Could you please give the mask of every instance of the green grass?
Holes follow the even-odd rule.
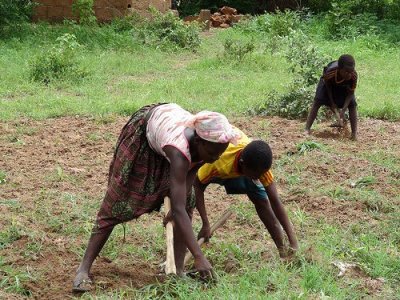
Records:
[[[139,289],[128,287],[82,295],[82,299],[251,299],[361,299],[370,297],[361,280],[355,277],[337,278],[338,269],[331,264],[336,260],[357,263],[365,275],[373,279],[384,278],[383,288],[380,297],[390,299],[400,296],[398,288],[400,274],[399,247],[400,243],[399,196],[392,197],[399,188],[399,156],[396,147],[360,152],[354,160],[365,162],[363,170],[349,170],[346,179],[337,176],[355,153],[343,153],[326,139],[324,142],[306,141],[296,144],[274,161],[274,173],[283,191],[283,199],[293,197],[300,201],[289,202],[289,215],[296,228],[301,248],[295,260],[288,264],[279,260],[272,242],[256,215],[252,204],[241,199],[234,203],[235,219],[229,225],[234,229],[214,235],[212,245],[204,250],[219,276],[217,285],[206,285],[191,279],[157,282]],[[91,116],[100,124],[114,123],[117,115],[128,115],[141,106],[153,102],[175,102],[193,111],[204,109],[220,111],[230,116],[245,114],[253,107],[265,101],[268,93],[275,89],[282,94],[293,79],[281,49],[271,52],[262,36],[254,40],[255,49],[240,61],[229,61],[224,53],[224,41],[229,38],[249,41],[250,37],[232,29],[216,32],[204,38],[198,52],[182,51],[168,52],[136,44],[128,32],[115,33],[110,27],[86,28],[77,26],[40,24],[26,29],[30,34],[0,41],[0,120],[4,122],[24,118],[43,119],[68,115]],[[99,203],[99,196],[80,192],[59,192],[57,186],[81,186],[85,178],[69,172],[54,161],[52,168],[43,170],[44,187],[35,195],[29,209],[14,196],[0,198],[0,205],[9,212],[1,221],[0,250],[33,260],[46,251],[54,251],[57,247],[51,243],[61,237],[69,245],[68,251],[77,257],[82,257]],[[357,91],[360,115],[400,121],[400,92],[397,81],[400,76],[400,49],[389,45],[373,46],[375,42],[362,37],[353,41],[331,41],[314,35],[313,42],[325,54],[333,58],[347,52],[355,54],[360,81]],[[164,256],[164,231],[160,223],[152,222],[151,216],[126,224],[124,244],[124,227],[117,226],[101,254],[123,269],[127,261],[155,262]],[[29,80],[29,63],[32,58],[51,47],[59,35],[74,33],[83,47],[76,51],[78,63],[89,75],[81,80],[65,80],[46,85]],[[361,212],[377,222],[354,221],[351,225],[335,223],[311,215],[304,206],[305,201],[327,197],[341,209],[341,204],[360,204]],[[37,280],[28,267],[17,266],[0,255],[0,288],[8,293],[29,296],[31,292],[25,283]],[[38,130],[27,125],[20,125],[3,140],[19,148]],[[93,143],[114,140],[114,135],[89,132],[83,139]],[[0,186],[13,184],[12,171],[0,169]],[[254,135],[267,138],[270,134],[270,123],[263,120]],[[379,177],[376,171],[384,168],[387,176]],[[12,247],[21,240],[25,242],[19,250]],[[383,183],[390,188],[387,192],[379,186]]]
[[[76,26],[47,26],[42,24],[31,30],[29,35],[0,42],[0,101],[1,105],[0,120],[9,120],[21,117],[28,117],[38,119],[69,115],[91,115],[100,116],[112,113],[128,115],[141,106],[155,102],[175,102],[193,111],[204,109],[220,111],[229,115],[241,114],[265,101],[268,93],[275,89],[282,94],[293,77],[288,71],[288,63],[280,52],[272,54],[264,49],[265,38],[258,36],[258,40],[254,40],[255,50],[239,62],[231,58],[228,62],[224,54],[224,41],[229,38],[240,40],[249,40],[242,34],[232,29],[218,32],[209,37],[203,39],[203,44],[197,53],[179,50],[174,52],[162,51],[136,44],[128,32],[116,34],[106,26],[95,29]],[[355,55],[360,79],[357,94],[359,101],[359,110],[361,115],[396,120],[400,115],[399,91],[397,79],[400,75],[398,69],[400,50],[390,47],[374,50],[366,47],[362,40],[349,43],[337,42],[320,39],[314,39],[315,45],[328,56],[336,58],[343,53],[349,52]],[[82,45],[76,52],[78,64],[88,73],[87,77],[80,80],[57,82],[46,85],[29,80],[30,61],[38,54],[48,51],[54,44],[56,38],[66,32],[74,34]]]

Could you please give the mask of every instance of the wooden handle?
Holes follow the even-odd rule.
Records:
[[[227,209],[219,219],[214,223],[210,229],[211,233],[212,234],[213,234],[215,230],[216,230],[224,224],[231,215],[232,213],[233,212],[229,209]],[[191,252],[187,252],[184,259],[184,265],[186,265],[192,256]],[[200,246],[204,243],[205,239],[203,237],[198,240],[198,245]]]
[[[176,268],[174,254],[173,233],[173,226],[172,222],[168,222],[166,225],[166,234],[167,252],[167,256],[165,270],[166,274],[176,274]],[[166,217],[171,209],[171,205],[169,197],[165,197],[164,202],[165,215]]]

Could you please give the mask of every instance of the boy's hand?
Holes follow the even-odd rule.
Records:
[[[205,242],[208,242],[210,237],[211,237],[211,230],[210,226],[206,224],[205,226],[204,223],[199,233],[198,234],[198,239],[202,238],[203,237]]]

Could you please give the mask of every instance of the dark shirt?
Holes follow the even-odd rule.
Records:
[[[332,88],[337,87],[347,88],[348,91],[353,91],[356,89],[357,83],[357,73],[354,69],[350,80],[341,79],[343,80],[338,80],[338,61],[334,61],[330,63],[324,68],[322,79],[323,77],[324,81],[324,82],[331,86]]]

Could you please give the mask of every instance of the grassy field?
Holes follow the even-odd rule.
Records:
[[[165,256],[162,214],[154,214],[126,224],[126,243],[123,228],[118,226],[93,266],[96,291],[81,295],[83,299],[400,299],[400,245],[400,179],[400,89],[396,78],[400,77],[400,49],[375,37],[362,36],[353,40],[333,41],[314,34],[315,28],[308,28],[314,46],[328,58],[336,58],[344,52],[355,55],[360,80],[356,93],[359,101],[360,127],[359,142],[349,142],[347,131],[337,132],[323,120],[314,125],[314,136],[302,136],[304,122],[273,117],[248,116],[248,112],[266,101],[270,92],[285,93],[294,76],[288,69],[290,62],[285,57],[285,46],[276,46],[264,35],[245,34],[238,29],[214,30],[201,34],[202,44],[195,51],[181,50],[167,51],[139,44],[128,31],[115,32],[111,27],[87,28],[69,24],[53,26],[39,24],[11,38],[0,41],[0,237],[0,299],[65,299],[77,297],[70,292],[73,276],[85,249],[95,215],[106,186],[108,166],[117,136],[127,117],[138,107],[153,102],[175,102],[192,111],[204,109],[221,111],[251,136],[265,138],[271,145],[275,155],[273,170],[282,200],[296,229],[300,245],[299,254],[289,262],[280,260],[272,240],[258,219],[250,202],[243,196],[227,197],[222,189],[215,187],[208,192],[206,200],[211,220],[218,218],[229,206],[236,212],[204,250],[219,277],[217,285],[206,285],[195,280],[158,277],[158,264]],[[86,76],[74,73],[65,79],[44,83],[31,80],[32,66],[36,58],[50,52],[58,43],[56,39],[66,33],[74,34],[80,46],[73,50],[76,64]],[[224,44],[229,38],[254,44],[254,50],[239,59],[227,55]],[[342,263],[348,263],[345,274],[339,274]],[[196,214],[194,226],[198,231],[200,224]]]
[[[88,29],[84,30],[65,26],[49,27],[43,25],[34,31],[19,38],[0,41],[0,90],[0,120],[10,120],[21,117],[40,119],[57,116],[74,115],[104,115],[112,113],[128,115],[137,108],[149,103],[160,102],[176,102],[193,111],[204,109],[215,110],[231,115],[240,115],[268,100],[268,94],[273,90],[283,93],[293,78],[283,54],[284,50],[273,53],[265,49],[266,37],[257,35],[255,45],[256,49],[241,61],[224,56],[224,41],[229,38],[243,39],[243,34],[233,30],[213,31],[203,36],[203,42],[196,53],[179,50],[167,52],[136,44],[129,33],[117,34],[105,29]],[[363,39],[343,42],[315,39],[315,46],[330,59],[337,59],[342,53],[351,53],[355,56],[360,79],[357,91],[360,115],[396,120],[400,118],[400,89],[396,79],[400,76],[399,72],[400,51],[398,47],[390,46],[374,49]],[[73,77],[47,85],[30,80],[31,64],[35,57],[50,50],[56,38],[67,32],[75,34],[82,46],[75,51],[77,63],[88,75],[82,79]]]

